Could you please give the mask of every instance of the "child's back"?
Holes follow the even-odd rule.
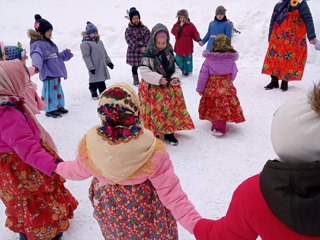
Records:
[[[245,121],[239,101],[237,97],[237,92],[232,82],[235,78],[238,70],[235,62],[238,58],[238,53],[231,47],[230,40],[227,36],[221,34],[216,37],[212,48],[212,52],[204,51],[203,56],[207,58],[201,68],[196,91],[202,96],[200,101],[199,110],[199,115],[200,119],[205,119],[212,122],[212,134],[216,136],[224,135],[227,131],[227,122],[232,122],[239,123]]]

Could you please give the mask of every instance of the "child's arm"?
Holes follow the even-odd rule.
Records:
[[[171,79],[175,78],[180,79],[181,77],[182,71],[181,70],[175,62],[175,70],[171,77]]]
[[[208,29],[207,33],[203,39],[202,40],[203,44],[204,44],[209,40],[211,33],[210,34],[211,28],[211,22],[208,27]]]
[[[27,68],[30,75],[30,77],[34,75],[36,72],[36,68],[33,66]]]
[[[8,107],[4,110],[5,114],[0,113],[0,126],[1,132],[0,137],[20,158],[24,162],[47,175],[51,176],[57,165],[61,160],[60,158],[54,157],[48,153],[40,144],[40,140],[36,138],[34,134],[31,130],[25,115],[18,110],[12,107]]]
[[[58,164],[56,169],[55,172],[66,179],[79,181],[84,180],[92,176],[88,171],[81,166],[79,162],[82,157],[78,155],[76,160],[72,161],[68,161],[62,162]]]
[[[64,51],[58,53],[59,59],[60,57],[63,61],[67,61],[70,60],[73,56],[73,54],[72,54],[70,49],[67,49],[63,50]]]
[[[160,152],[154,154],[153,158],[156,159],[156,170],[149,178],[156,190],[162,203],[167,208],[171,211],[175,219],[188,231],[193,234],[194,227],[197,222],[201,217],[199,213],[195,209],[193,205],[189,200],[187,196],[182,189],[178,178],[174,172],[172,161],[171,161],[167,152]]]
[[[143,47],[143,43],[142,42],[140,43],[137,41],[134,35],[135,34],[132,34],[130,30],[127,28],[125,32],[125,39],[127,43],[129,48],[133,51],[139,52],[140,51],[140,47]]]
[[[30,56],[32,60],[32,66],[33,66],[39,71],[41,71],[43,64],[44,60],[43,59],[43,54],[41,48],[36,44],[32,44],[30,47]]]
[[[139,68],[140,74],[143,80],[147,82],[148,83],[155,85],[160,85],[160,80],[165,76],[163,76],[155,71],[152,71],[151,63],[152,59],[148,58],[142,58],[142,64]]]
[[[91,48],[88,43],[84,42],[82,42],[80,46],[81,51],[83,60],[84,60],[86,66],[89,71],[94,69],[94,67],[91,57],[90,52],[91,54]]]
[[[226,25],[225,34],[230,40],[231,42],[232,34],[232,24],[231,23],[227,21]]]
[[[207,65],[206,66],[206,61],[205,61],[202,66],[200,72],[198,79],[198,81],[196,91],[199,93],[203,93],[205,89],[209,75],[209,69]]]

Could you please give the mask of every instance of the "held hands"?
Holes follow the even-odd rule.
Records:
[[[315,45],[317,41],[317,39],[315,38],[313,40],[312,38],[309,42],[311,43],[309,44]]]
[[[142,53],[144,52],[146,48],[145,47],[141,47],[140,50],[141,54]]]
[[[91,69],[93,70],[89,70],[92,75],[95,75],[95,69]]]
[[[199,46],[201,46],[201,47],[205,44],[201,41],[198,42]]]
[[[115,68],[114,67],[114,64],[111,62],[106,65],[111,69]]]

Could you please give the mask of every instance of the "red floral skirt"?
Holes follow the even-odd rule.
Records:
[[[269,45],[268,50],[266,54],[263,66],[262,73],[277,76],[281,80],[289,81],[294,80],[301,80],[303,75],[304,70],[307,57],[306,28],[305,24],[300,15],[298,10],[292,12],[288,12],[287,16],[280,25],[278,23],[274,23],[273,30],[269,41]]]
[[[154,133],[154,135],[170,134],[181,130],[189,130],[194,129],[194,125],[192,120],[187,110],[181,86],[179,85],[174,86],[170,84],[169,86],[165,86],[161,85],[159,86],[150,84],[142,80],[139,86],[140,112],[143,123],[145,127]]]
[[[150,181],[145,182],[137,185],[100,185],[99,181],[94,177],[89,192],[89,197],[94,208],[94,215],[100,226],[103,235],[105,239],[112,240],[133,239],[146,240],[153,239],[174,240],[178,239],[177,225],[176,221],[171,213],[161,202],[155,190]]]
[[[245,120],[241,106],[236,94],[236,89],[233,84],[232,79],[230,75],[211,75],[208,79],[204,92],[200,100],[199,111],[199,118],[202,120],[207,120],[211,121],[218,120],[229,122],[233,122],[237,123],[244,122]]]
[[[16,153],[0,153],[0,197],[6,207],[6,226],[15,232],[20,232],[26,234],[28,240],[50,240],[58,234],[69,228],[69,219],[73,217],[73,212],[76,208],[78,203],[68,190],[64,186],[65,179],[56,174],[54,174],[50,177],[29,166],[20,159]],[[57,155],[52,151],[48,149],[46,150],[53,155]]]

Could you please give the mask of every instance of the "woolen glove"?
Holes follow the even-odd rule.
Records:
[[[320,50],[320,41],[318,40],[316,40],[315,47],[316,50]]]
[[[91,74],[93,74],[94,76],[95,72],[95,69],[91,69],[93,70],[89,70]]]
[[[111,69],[115,68],[114,67],[114,64],[111,62],[106,65]]]

